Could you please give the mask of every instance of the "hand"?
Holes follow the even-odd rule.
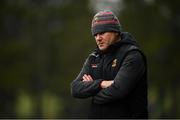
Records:
[[[93,81],[92,77],[89,75],[84,74],[82,78],[84,79],[82,80],[83,82],[88,81]]]
[[[103,80],[100,85],[102,89],[103,88],[106,88],[112,85],[114,82],[113,80],[109,81],[105,80]]]

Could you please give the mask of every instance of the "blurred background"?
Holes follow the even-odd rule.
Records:
[[[149,86],[148,90],[149,114],[150,118],[180,118],[180,46],[180,41],[179,37],[180,33],[180,0],[1,0],[0,3],[0,118],[86,118],[89,104],[89,99],[75,99],[71,97],[70,90],[70,84],[79,72],[87,56],[96,48],[95,41],[91,34],[91,22],[92,18],[97,11],[104,9],[111,9],[118,17],[123,28],[123,31],[128,31],[136,38],[147,57],[149,69],[148,67],[149,76],[148,78]]]

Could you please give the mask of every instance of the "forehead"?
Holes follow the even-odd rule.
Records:
[[[99,33],[97,34],[109,35],[115,35],[116,32],[114,32],[108,31],[110,32],[105,32]]]
[[[103,33],[99,33],[95,35],[95,36],[99,35],[105,37],[111,37],[116,36],[116,32],[101,32]]]

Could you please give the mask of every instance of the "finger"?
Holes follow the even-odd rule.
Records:
[[[91,76],[92,75],[88,75],[88,78],[92,81],[93,80]]]
[[[84,82],[85,78],[85,77],[83,76],[82,78]]]
[[[83,81],[90,81],[86,74],[84,74],[83,79]]]
[[[84,74],[82,78],[85,79],[86,79],[86,76],[85,78],[86,74]]]
[[[83,77],[83,81],[88,81],[88,80],[84,75]]]
[[[89,75],[84,75],[85,79],[89,81],[92,80],[87,76]]]
[[[81,81],[86,82],[88,80],[83,80]]]

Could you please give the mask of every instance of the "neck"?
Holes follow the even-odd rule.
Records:
[[[118,35],[115,39],[113,43],[112,44],[112,45],[120,41],[121,39],[120,35]]]
[[[121,40],[119,36],[119,39],[117,39],[112,43],[111,44],[107,49],[102,51],[100,50],[99,49],[100,53],[105,54],[115,49],[116,49],[118,42]]]

